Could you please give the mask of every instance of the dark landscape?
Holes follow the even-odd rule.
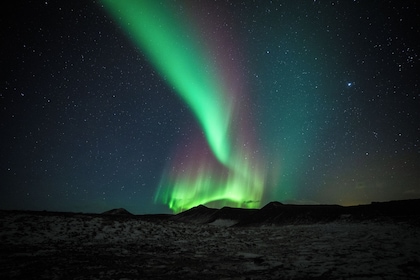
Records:
[[[176,215],[134,215],[123,209],[114,209],[101,214],[72,213],[40,211],[0,211],[0,279],[7,279],[314,279],[419,279],[420,272],[420,200],[405,200],[346,207],[335,205],[293,205],[271,202],[261,209],[211,208],[201,205]]]

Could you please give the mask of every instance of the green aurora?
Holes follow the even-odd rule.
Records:
[[[208,142],[217,158],[223,163],[227,163],[230,153],[229,141],[227,132],[230,121],[230,115],[229,100],[225,99],[222,93],[216,71],[214,67],[200,50],[198,42],[193,33],[187,33],[187,24],[180,18],[176,18],[175,14],[161,6],[155,1],[145,1],[129,0],[125,1],[103,0],[106,8],[113,14],[114,18],[119,20],[121,25],[138,46],[146,53],[153,64],[176,90],[176,91],[194,112],[206,135]]]
[[[176,213],[200,204],[210,204],[219,207],[225,206],[255,208],[259,207],[264,193],[265,177],[259,156],[251,152],[250,135],[245,132],[248,124],[242,122],[244,116],[242,108],[233,104],[241,104],[232,92],[211,54],[211,50],[194,30],[185,18],[176,17],[177,13],[166,5],[160,4],[156,1],[116,0],[103,0],[102,3],[120,24],[139,48],[145,52],[153,65],[188,105],[195,115],[204,133],[207,143],[211,150],[211,155],[198,156],[199,150],[207,148],[202,145],[195,154],[181,169],[175,166],[180,162],[171,162],[164,172],[154,201],[166,204]]]

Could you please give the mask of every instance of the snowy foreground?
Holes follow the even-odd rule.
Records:
[[[420,227],[404,223],[368,222],[334,222],[325,224],[291,225],[272,227],[225,227],[232,222],[219,220],[210,225],[185,224],[164,219],[143,219],[139,216],[125,217],[73,214],[39,214],[27,212],[16,212],[0,211],[0,279],[306,279],[310,278],[327,279],[420,279]]]

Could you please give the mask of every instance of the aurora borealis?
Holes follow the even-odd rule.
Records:
[[[196,38],[191,38],[189,33],[183,30],[188,27],[180,22],[181,18],[177,19],[173,18],[173,11],[166,9],[154,1],[137,1],[102,1],[108,6],[111,12],[116,13],[115,17],[121,19],[123,27],[127,29],[135,40],[149,55],[154,64],[176,89],[178,94],[188,103],[200,122],[207,137],[208,142],[219,161],[227,163],[230,153],[230,149],[227,129],[230,122],[230,100],[223,96],[216,71],[211,62],[204,59],[205,53],[200,51]]]
[[[68,211],[99,212],[122,207],[134,213],[173,213],[201,204],[211,206],[260,207],[270,202],[350,205],[420,197],[420,126],[420,102],[418,78],[419,66],[419,44],[418,5],[416,1],[260,1],[199,0],[137,1],[101,0],[97,1],[29,1],[25,4],[13,3],[3,16],[4,42],[0,49],[2,70],[0,144],[0,208]]]
[[[200,204],[216,203],[215,206],[258,207],[261,201],[265,184],[262,169],[251,155],[247,148],[241,149],[249,140],[240,135],[248,128],[240,122],[243,108],[239,107],[238,93],[231,92],[240,90],[231,86],[232,82],[225,80],[222,69],[216,67],[223,64],[214,58],[222,59],[223,55],[211,50],[205,38],[196,35],[185,23],[194,19],[174,18],[175,11],[154,1],[103,1],[110,10],[140,47],[145,49],[153,63],[168,80],[194,113],[203,130],[212,153],[204,155],[199,151],[206,148],[203,142],[181,169],[176,167],[178,162],[174,161],[162,178],[155,200],[168,204],[171,209],[178,212]],[[226,46],[217,46],[222,51]],[[211,160],[212,155],[218,162]],[[215,36],[221,36],[214,31]],[[196,25],[194,21],[189,24]]]

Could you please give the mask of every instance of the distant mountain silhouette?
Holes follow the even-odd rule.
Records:
[[[293,224],[312,223],[327,222],[339,219],[343,212],[343,206],[333,205],[288,205],[277,202],[271,202],[256,212],[247,219],[241,220],[236,226],[257,225]]]
[[[248,219],[251,215],[253,215],[259,211],[258,209],[246,209],[240,208],[224,207],[220,209],[219,209],[211,215],[210,219],[208,221],[209,224],[218,220],[226,220],[239,221]]]
[[[199,205],[188,210],[180,213],[170,218],[171,220],[176,221],[184,222],[201,223],[201,224],[208,223],[212,223],[219,220],[225,220],[236,221],[235,223],[248,218],[251,215],[260,210],[257,209],[246,209],[240,208],[224,207],[220,209],[210,208],[203,205]]]
[[[191,208],[190,209],[173,216],[169,219],[176,221],[185,222],[196,223],[205,224],[203,223],[208,223],[214,213],[218,211],[218,209],[213,208],[209,208],[203,205],[198,205],[198,206]]]
[[[114,215],[127,216],[131,216],[134,215],[125,209],[123,208],[116,208],[118,209],[114,209],[101,213],[104,215]]]
[[[393,222],[397,223],[402,222],[407,222],[412,225],[420,226],[420,199],[414,199],[410,200],[403,200],[384,202],[373,202],[370,204],[354,206],[324,205],[305,205],[285,204],[275,201],[269,203],[260,209],[249,209],[226,207],[220,209],[212,208],[200,205],[175,215],[173,214],[157,214],[135,215],[123,208],[113,209],[100,214],[88,213],[60,212],[20,210],[0,210],[0,215],[8,215],[20,213],[41,216],[82,217],[106,217],[107,219],[123,221],[135,219],[158,223],[163,223],[167,221],[200,224],[210,224],[220,226],[250,227],[267,226],[275,226],[299,224],[308,224],[334,222],[365,222],[378,221]]]
[[[384,202],[373,202],[367,205],[351,206],[327,205],[305,205],[283,204],[279,202],[271,202],[260,209],[248,209],[225,207],[219,209],[211,208],[201,205],[197,206],[173,216],[169,218],[174,221],[203,224],[210,223],[215,223],[226,220],[231,221],[229,225],[240,226],[284,225],[287,224],[304,224],[323,223],[337,221],[387,220],[409,221],[420,224],[420,199],[406,200]]]

